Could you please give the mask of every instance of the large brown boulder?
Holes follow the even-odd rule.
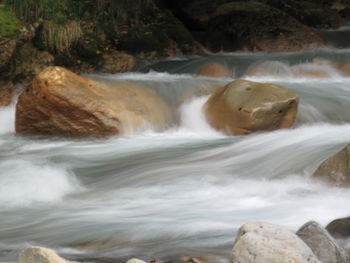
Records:
[[[315,172],[314,176],[324,179],[338,186],[350,186],[350,145],[349,145],[339,152],[322,163]]]
[[[29,88],[19,96],[16,111],[16,132],[21,134],[32,135],[86,136],[95,136],[99,137],[130,132],[150,126],[160,129],[165,128],[171,119],[172,115],[168,105],[152,90],[145,87],[120,81],[113,86],[109,86],[77,75],[61,67],[49,67],[34,78]]]
[[[298,96],[292,91],[282,86],[271,84],[266,84],[242,80],[237,80],[221,88],[217,89],[215,93],[210,97],[204,106],[206,117],[210,125],[216,129],[231,134],[248,134],[252,132],[266,130],[273,130],[283,128],[288,128],[292,126],[296,118],[298,101]]]
[[[258,50],[270,52],[289,52],[296,51],[323,45],[323,41],[309,28],[287,14],[276,8],[254,1],[242,2],[232,2],[223,4],[218,7],[211,17],[208,23],[208,27],[204,45],[214,51],[224,50],[227,51],[233,51],[239,49],[254,50]]]

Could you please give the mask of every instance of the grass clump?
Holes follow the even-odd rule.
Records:
[[[79,40],[83,35],[83,33],[79,22],[75,21],[68,21],[62,24],[58,24],[52,21],[48,21],[43,24],[43,27],[40,33],[40,39],[44,46],[49,50],[54,53],[63,53],[70,50]]]

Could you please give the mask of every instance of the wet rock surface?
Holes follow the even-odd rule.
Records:
[[[297,231],[297,235],[310,247],[313,252],[321,262],[326,263],[345,263],[349,262],[350,258],[346,251],[331,237],[329,233],[316,222],[314,221],[310,221],[305,224]]]
[[[345,217],[347,218],[342,218],[336,219],[329,223],[326,227],[327,230],[333,237],[338,238],[350,238],[350,217]]]
[[[120,82],[112,88],[92,80],[83,78],[63,68],[57,67],[49,67],[34,78],[29,88],[20,95],[16,110],[16,132],[21,134],[32,135],[88,136],[94,136],[101,137],[110,135],[121,134],[152,126],[156,129],[165,128],[171,120],[172,114],[167,104],[151,89],[141,86],[124,82]]]
[[[206,117],[211,126],[218,130],[222,131],[229,134],[248,134],[257,131],[272,130],[291,127],[294,123],[297,111],[298,100],[298,96],[293,92],[284,87],[272,84],[265,84],[242,80],[237,80],[221,88],[218,88],[208,100],[204,106]]]
[[[314,173],[315,177],[323,179],[337,186],[345,187],[350,185],[350,145],[346,146],[346,147],[336,154],[323,162]]]
[[[245,224],[240,228],[233,247],[231,261],[233,263],[299,263],[321,263],[306,244],[293,233],[286,229],[280,226],[262,222],[253,222]]]

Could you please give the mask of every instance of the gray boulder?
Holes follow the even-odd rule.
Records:
[[[231,263],[321,263],[313,253],[311,250],[300,238],[290,231],[280,226],[261,222],[252,222],[243,225],[240,229],[235,241],[232,251]]]
[[[316,222],[310,221],[305,224],[297,231],[297,235],[310,247],[313,252],[318,258],[320,260],[324,263],[348,263],[350,259],[346,251],[331,237],[329,233]]]

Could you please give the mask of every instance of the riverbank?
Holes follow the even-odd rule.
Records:
[[[350,4],[345,0],[333,1],[308,1],[300,2],[292,0],[284,4],[279,4],[275,1],[262,1],[258,2],[244,1],[240,2],[196,0],[189,3],[183,1],[176,3],[164,0],[139,0],[131,7],[122,1],[86,1],[77,4],[72,0],[66,0],[59,4],[51,0],[46,0],[39,3],[24,1],[9,1],[3,0],[0,9],[0,26],[0,52],[1,56],[0,73],[0,97],[3,105],[7,105],[12,94],[14,85],[19,84],[27,85],[34,76],[48,66],[63,66],[77,73],[110,73],[127,72],[140,65],[142,60],[187,55],[198,55],[210,52],[244,50],[276,52],[295,51],[322,46],[326,43],[315,29],[332,29],[342,27],[349,17]]]

